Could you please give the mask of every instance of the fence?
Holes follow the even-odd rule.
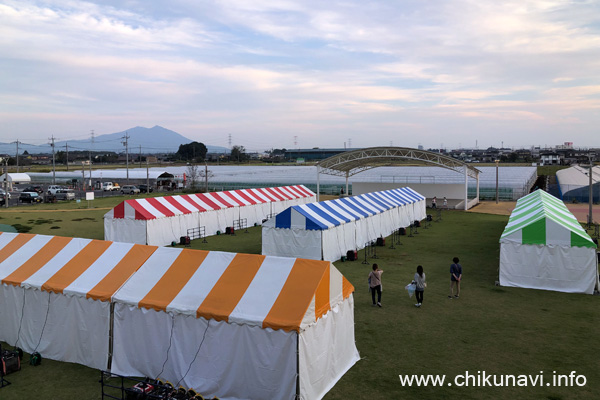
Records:
[[[200,239],[201,238],[203,239],[203,243],[207,243],[206,239],[205,226],[201,226],[199,227],[187,229],[187,236],[190,237],[190,240]]]

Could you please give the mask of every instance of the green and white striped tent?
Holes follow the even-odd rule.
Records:
[[[598,268],[595,244],[563,202],[540,189],[518,200],[500,239],[500,285],[560,291],[564,292],[593,294],[595,288],[598,284]]]

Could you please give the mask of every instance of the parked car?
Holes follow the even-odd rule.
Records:
[[[67,190],[65,187],[58,185],[49,185],[47,191],[48,194],[54,195],[58,192],[60,191]]]
[[[4,194],[0,194],[0,206],[4,206],[6,201],[5,198]]]
[[[75,194],[73,190],[64,188],[64,189],[58,191],[55,195],[56,199],[59,200],[74,200],[75,198]]]
[[[140,193],[140,189],[133,185],[124,185],[123,187],[122,185],[121,192],[123,194],[138,194]]]
[[[19,197],[19,201],[23,203],[41,203],[43,200],[40,195],[36,192],[22,192]]]
[[[5,190],[4,189],[0,189],[0,195],[5,196],[7,196],[8,197],[9,201],[12,197],[10,193],[11,192],[8,192],[8,196]]]
[[[102,186],[102,190],[105,191],[117,191],[119,190],[119,186],[117,183],[113,184],[112,182],[103,182]]]
[[[141,184],[137,186],[139,188],[141,193],[152,193],[153,191],[153,189],[151,185],[149,186],[145,184]]]
[[[39,186],[28,186],[21,191],[24,192],[35,192],[39,194],[41,194],[44,192],[43,187]]]

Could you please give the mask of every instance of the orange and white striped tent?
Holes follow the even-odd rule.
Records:
[[[0,339],[29,351],[39,351],[44,357],[79,363],[100,369],[107,369],[109,341],[113,348],[111,363],[113,372],[126,375],[160,377],[220,398],[292,398],[297,394],[306,399],[321,398],[359,358],[354,344],[353,287],[330,262],[277,257],[149,246],[93,240],[35,235],[2,233],[0,239]]]
[[[0,283],[0,339],[20,347],[29,352],[38,351],[46,358],[83,364],[98,369],[106,369],[108,360],[110,309],[110,300],[114,294],[146,260],[157,247],[75,238],[27,234],[1,233],[0,238]]]

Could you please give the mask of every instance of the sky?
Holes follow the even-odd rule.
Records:
[[[88,138],[93,129],[96,135],[118,132],[137,126],[161,126],[208,145],[222,146],[239,145],[251,150],[282,148],[399,146],[433,148],[467,148],[552,146],[572,141],[575,147],[600,147],[600,1],[524,0],[419,0],[393,1],[197,0],[141,1],[0,0],[0,142],[47,143],[50,136],[63,140]]]

